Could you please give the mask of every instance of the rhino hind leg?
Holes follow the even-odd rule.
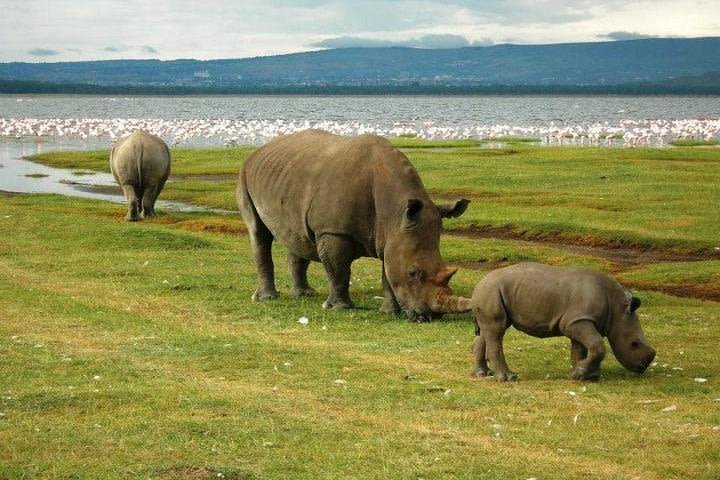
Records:
[[[252,296],[252,300],[259,301],[274,299],[279,296],[275,287],[274,270],[274,266],[272,256],[272,243],[274,239],[272,235],[264,224],[260,223],[250,233],[251,244],[258,272],[258,287]]]
[[[317,293],[308,283],[307,276],[307,272],[310,262],[310,260],[305,259],[292,253],[288,252],[288,267],[293,283],[293,292],[296,297],[304,297],[313,296]]]
[[[141,207],[138,193],[134,186],[127,184],[123,184],[122,187],[123,192],[128,204],[128,212],[125,218],[128,221],[138,221],[140,218],[140,211]]]
[[[351,240],[339,235],[325,234],[318,238],[318,255],[326,271],[330,290],[328,298],[323,304],[323,308],[330,309],[348,309],[355,307],[349,296],[349,286],[351,270],[351,264],[354,259],[354,244]]]
[[[506,362],[503,347],[503,339],[506,329],[505,327],[497,325],[498,328],[483,329],[481,336],[485,341],[486,354],[493,366],[494,370],[494,376],[496,380],[501,382],[510,381],[517,381],[518,375],[510,370]]]
[[[274,239],[273,235],[260,218],[245,187],[244,179],[241,175],[237,194],[238,206],[243,220],[247,227],[258,276],[258,285],[252,296],[252,300],[259,301],[274,299],[278,297],[274,279],[274,266],[272,256],[272,243]]]
[[[476,335],[480,338],[474,346],[474,350],[476,357],[476,366],[487,368],[487,359],[492,365],[495,379],[502,382],[507,381],[514,381],[518,379],[517,374],[511,371],[506,362],[503,346],[503,340],[506,330],[511,325],[499,295],[490,297],[480,308],[473,309],[473,313],[476,323]],[[487,369],[488,376],[491,373]]]
[[[159,189],[155,186],[151,186],[145,188],[142,195],[141,204],[142,213],[144,218],[155,216],[155,212],[154,207],[157,196]]]
[[[572,324],[568,336],[575,342],[579,343],[587,352],[584,358],[578,359],[570,375],[570,379],[581,380],[597,380],[600,376],[600,366],[605,354],[604,340],[592,322],[588,321],[579,321]]]
[[[475,367],[472,373],[472,377],[485,377],[493,375],[488,366],[486,354],[486,342],[481,332],[480,334],[475,337],[472,347],[472,351],[475,359]]]
[[[379,311],[383,313],[391,314],[395,315],[400,314],[401,308],[397,300],[388,280],[386,276],[383,261],[382,270],[382,282],[384,293],[384,299]]]

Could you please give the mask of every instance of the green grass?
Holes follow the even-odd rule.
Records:
[[[507,361],[522,377],[516,384],[470,379],[472,326],[469,316],[448,316],[441,322],[417,324],[375,313],[381,292],[378,261],[364,258],[354,264],[352,294],[360,309],[349,312],[324,312],[321,298],[289,299],[284,248],[275,248],[280,300],[272,303],[251,303],[255,273],[246,236],[235,233],[211,233],[220,225],[241,227],[236,217],[162,212],[156,220],[128,224],[119,205],[47,195],[20,195],[0,199],[0,411],[0,478],[219,478],[353,478],[716,478],[720,393],[715,348],[720,338],[720,304],[644,292],[641,313],[647,335],[658,351],[657,365],[641,377],[626,371],[608,354],[601,383],[583,385],[568,380],[568,347],[566,339],[536,339],[510,330],[506,340]],[[454,261],[517,261],[526,259],[612,268],[601,259],[542,246],[531,248],[515,242],[443,237],[443,256]],[[463,268],[453,283],[466,295],[483,273]],[[313,264],[309,276],[322,295],[326,293],[323,269]],[[296,323],[300,315],[311,319],[307,328]]]
[[[49,176],[50,175],[39,173],[33,173],[29,174],[26,174],[25,177],[32,178],[44,178]]]
[[[389,141],[395,146],[399,148],[427,148],[431,149],[444,148],[476,147],[481,145],[481,141],[472,139],[456,140],[430,140],[412,137],[402,136],[389,138]]]
[[[495,149],[457,146],[443,149],[408,149],[407,154],[420,173],[428,190],[439,199],[467,197],[473,202],[465,215],[446,224],[449,229],[474,229],[490,227],[503,227],[525,237],[556,237],[576,243],[670,249],[680,251],[712,251],[720,237],[720,224],[716,220],[716,207],[720,202],[717,180],[720,176],[720,151],[687,148],[651,149],[534,147],[517,144],[507,148]],[[223,149],[173,149],[173,175],[179,176],[163,192],[162,197],[235,211],[235,178],[242,162],[252,150],[244,147]],[[35,161],[54,166],[108,171],[107,152],[55,152],[30,157]],[[393,141],[416,141],[404,138]]]
[[[610,273],[634,289],[644,302],[639,312],[648,338],[658,351],[655,365],[642,377],[623,370],[608,351],[601,382],[586,385],[567,380],[569,351],[567,339],[536,339],[510,329],[504,344],[509,365],[521,375],[517,384],[470,379],[473,326],[468,315],[454,315],[426,325],[377,314],[381,292],[379,261],[365,258],[354,263],[351,291],[359,310],[329,313],[320,307],[327,290],[322,268],[314,263],[309,276],[320,297],[300,300],[290,298],[284,247],[274,248],[280,300],[269,303],[251,303],[256,273],[240,216],[161,212],[157,218],[133,224],[124,222],[122,205],[48,195],[0,195],[0,478],[253,478],[688,478],[719,478],[720,371],[715,352],[720,339],[720,302],[664,294],[720,298],[717,214],[720,153],[710,149],[604,149],[548,148],[514,145],[499,150],[460,146],[407,151],[437,202],[465,195],[473,201],[465,216],[447,222],[441,248],[444,260],[462,267],[452,282],[456,291],[467,296],[487,270],[521,261],[590,266]],[[251,149],[173,150],[175,177],[160,197],[234,210],[234,175]],[[35,161],[78,169],[107,170],[107,152],[62,153],[37,156]],[[468,236],[490,225],[500,234],[537,239],[533,242]],[[649,252],[579,247],[568,244],[647,247]],[[311,320],[306,328],[296,322],[303,315]]]
[[[679,147],[687,147],[708,146],[715,146],[720,144],[718,141],[714,140],[675,140],[669,143],[672,145]]]
[[[513,143],[536,143],[541,142],[541,139],[533,137],[525,137],[503,136],[497,137],[489,137],[483,138],[483,141],[490,142]]]

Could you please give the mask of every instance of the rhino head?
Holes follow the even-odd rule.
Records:
[[[443,218],[460,216],[466,210],[469,200],[463,199],[446,206],[437,206],[428,200],[408,199],[397,225],[387,234],[384,255],[385,274],[399,304],[412,321],[423,321],[439,317],[444,313],[459,313],[469,311],[469,299],[453,295],[449,287],[449,281],[458,269],[445,266],[440,256],[439,244]]]
[[[643,373],[652,362],[656,353],[646,340],[636,312],[641,303],[639,299],[633,296],[629,292],[625,292],[625,302],[618,309],[614,317],[608,333],[608,340],[616,358],[626,369],[638,373]]]

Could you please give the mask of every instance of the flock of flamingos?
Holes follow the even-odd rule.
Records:
[[[486,125],[464,126],[438,125],[432,122],[414,122],[386,125],[355,122],[314,121],[209,119],[194,119],[184,120],[117,118],[0,118],[0,139],[19,139],[61,137],[72,139],[106,139],[113,141],[141,128],[169,140],[174,145],[198,144],[234,146],[246,144],[259,144],[278,135],[291,133],[310,128],[317,128],[343,135],[356,135],[371,133],[389,137],[403,136],[439,140],[472,139],[501,139],[505,137],[531,137],[547,144],[562,144],[596,146],[609,145],[634,146],[661,146],[675,140],[717,141],[720,136],[720,119],[642,120],[623,120],[614,123],[602,122],[585,125],[557,125],[553,123],[543,126]]]

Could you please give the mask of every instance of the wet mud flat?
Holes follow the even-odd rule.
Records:
[[[60,168],[47,166],[27,160],[25,156],[49,150],[66,150],[90,148],[96,145],[80,145],[76,143],[56,144],[22,141],[0,141],[0,191],[8,193],[32,193],[55,194],[72,197],[86,198],[107,201],[115,203],[125,203],[122,191],[111,174],[80,169]],[[230,213],[224,210],[171,201],[159,200],[157,204],[159,208],[182,212],[214,212],[223,214]]]

